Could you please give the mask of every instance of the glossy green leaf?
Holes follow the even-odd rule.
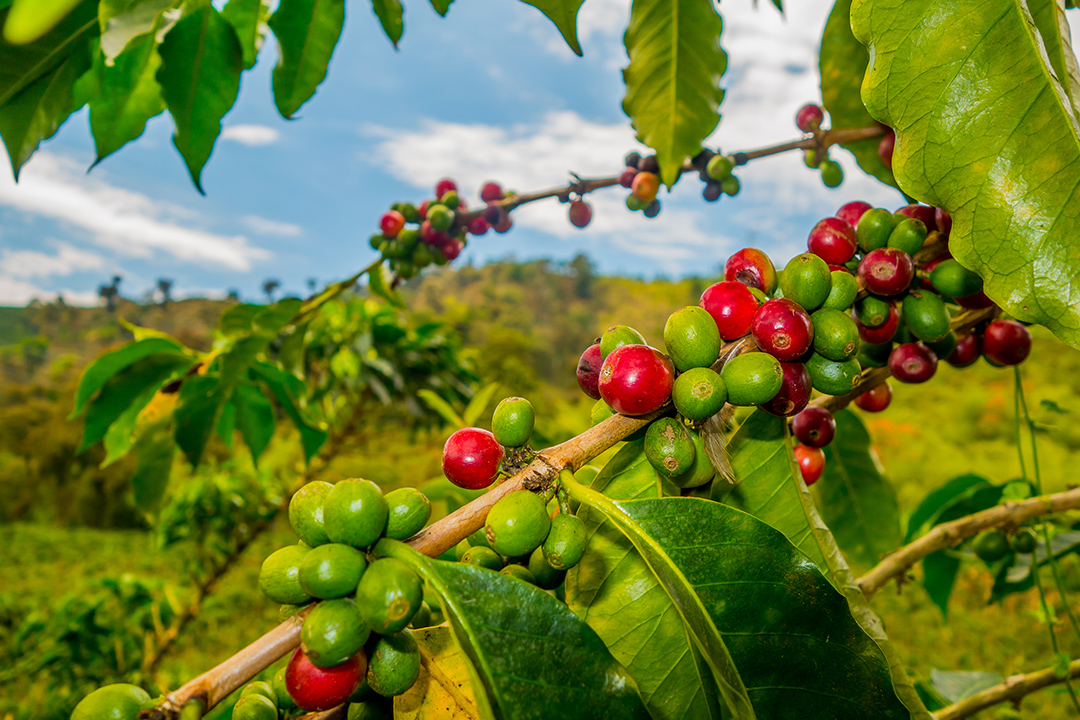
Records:
[[[452,720],[477,717],[478,713],[473,695],[469,664],[455,641],[450,626],[441,625],[411,631],[412,635],[425,655],[417,680],[404,694],[394,697],[393,720],[425,720],[436,717]]]
[[[177,127],[172,141],[184,159],[196,188],[202,193],[201,174],[221,130],[221,119],[232,107],[238,95],[243,61],[242,48],[232,25],[211,5],[206,5],[183,18],[172,27],[159,47],[162,64],[156,75],[165,101]]]
[[[406,306],[401,294],[397,290],[392,288],[386,276],[386,270],[384,265],[380,264],[370,270],[368,274],[368,288],[372,295],[387,301],[393,306],[404,309]]]
[[[396,48],[404,30],[403,8],[399,0],[373,0],[373,9],[384,31]]]
[[[532,585],[480,567],[433,560],[396,541],[381,539],[375,549],[377,555],[395,557],[407,563],[430,584],[439,596],[449,626],[477,681],[472,688],[483,716],[508,720],[545,717],[590,720],[601,717],[648,720],[649,716],[631,676],[610,654],[601,639],[560,601]]]
[[[136,508],[146,511],[156,507],[164,496],[170,478],[176,447],[168,418],[149,426],[140,433],[136,445],[136,452],[138,463],[136,472],[132,479]]]
[[[80,76],[73,86],[73,105],[77,108],[83,107],[99,96],[103,89],[106,64],[105,59],[100,51],[100,39],[96,38],[90,41],[91,67]]]
[[[186,364],[178,365],[175,372],[163,377],[161,382],[154,382],[146,384],[141,391],[108,427],[102,440],[106,455],[100,467],[106,467],[127,454],[133,446],[140,414],[147,408],[164,386],[182,377],[187,372],[190,362]],[[93,403],[87,417],[88,427],[93,410]],[[126,377],[126,372],[116,377]],[[105,391],[98,398],[104,397]]]
[[[580,563],[568,572],[565,586],[568,605],[597,632],[614,655],[634,677],[648,709],[656,720],[692,720],[721,717],[718,694],[711,672],[703,662],[692,639],[688,636],[680,612],[625,536],[601,514],[584,505],[577,511],[588,530],[588,551]],[[644,456],[642,439],[625,444],[604,466],[593,480],[591,488],[617,500],[664,497],[664,490],[658,474]]]
[[[184,453],[192,466],[197,466],[201,460],[203,452],[213,433],[221,410],[228,397],[220,388],[218,378],[207,375],[193,375],[182,383],[179,394],[178,404],[174,412],[175,425],[174,434],[176,444]]]
[[[467,427],[466,423],[456,412],[450,404],[432,390],[426,389],[422,389],[417,392],[417,396],[448,423],[457,429]]]
[[[227,308],[218,319],[218,332],[227,337],[237,337],[249,334],[253,332],[255,317],[264,310],[266,306],[257,304],[237,303]]]
[[[235,390],[233,399],[236,409],[236,426],[256,463],[268,445],[275,431],[276,419],[272,404],[254,384],[242,383]]]
[[[465,409],[462,415],[462,419],[466,426],[475,426],[481,419],[491,402],[495,394],[500,388],[499,383],[495,382],[486,385],[475,394]]]
[[[523,0],[521,1],[536,8],[552,21],[570,48],[576,55],[581,56],[582,52],[577,35],[577,15],[584,0]]]
[[[440,16],[444,16],[446,15],[453,0],[430,0],[431,5]]]
[[[97,0],[85,0],[51,31],[40,39],[25,45],[16,45],[0,42],[0,114],[10,100],[34,82],[66,61],[72,54],[85,48],[87,42],[98,34],[97,11]],[[9,11],[0,11],[0,25],[4,22]]]
[[[624,39],[630,63],[623,73],[626,90],[622,108],[630,118],[639,140],[656,152],[662,181],[670,186],[677,178],[682,163],[699,152],[703,142],[719,122],[719,106],[724,94],[718,85],[727,65],[726,53],[720,48],[721,20],[712,0],[634,0],[629,24]]]
[[[113,66],[104,68],[104,80],[100,94],[90,103],[90,123],[95,142],[98,162],[127,143],[141,136],[148,121],[165,110],[165,102],[155,74],[162,64],[153,32],[136,38],[117,58]]]
[[[165,20],[164,16],[166,12],[178,4],[177,0],[101,0],[98,8],[101,36],[101,51],[110,63],[123,52],[129,43],[138,36],[152,32],[156,33],[171,26],[171,21]]]
[[[225,446],[228,451],[232,452],[234,444],[234,438],[236,427],[236,403],[231,400],[224,404],[218,417],[215,430],[218,437]]]
[[[310,460],[326,440],[327,433],[323,426],[310,420],[302,410],[299,398],[303,396],[304,388],[303,383],[294,376],[266,363],[256,362],[252,368],[269,389],[284,413],[293,423],[299,432],[306,460]]]
[[[165,338],[149,338],[129,344],[118,350],[110,352],[96,359],[83,372],[74,400],[74,408],[68,419],[76,418],[82,411],[88,400],[103,387],[110,378],[138,361],[155,354],[171,354],[181,358],[185,356],[179,343]]]
[[[863,104],[861,96],[861,85],[869,58],[867,50],[852,34],[850,23],[850,0],[836,0],[823,32],[819,57],[822,102],[830,117],[830,129],[873,127],[876,123]],[[892,172],[882,161],[878,153],[879,138],[871,138],[841,145],[853,154],[859,166],[867,173],[890,185],[897,186]]]
[[[1024,2],[1003,3],[991,12],[974,0],[958,0],[946,3],[935,0],[854,0],[851,23],[856,37],[869,46],[873,60],[863,85],[863,98],[871,114],[897,131],[893,169],[899,185],[915,199],[949,210],[953,219],[949,246],[954,258],[983,277],[985,293],[1017,319],[1044,324],[1073,347],[1080,346],[1080,256],[1075,251],[1075,239],[1080,233],[1080,195],[1076,191],[1076,176],[1080,169],[1080,131],[1075,108],[1048,61],[1044,46]]]
[[[826,458],[824,475],[813,487],[821,517],[846,557],[869,566],[877,563],[884,555],[897,549],[901,543],[899,509],[895,490],[887,479],[871,446],[871,438],[861,420],[850,410],[843,410],[835,413],[836,437],[824,450]]]
[[[281,57],[272,74],[272,85],[276,106],[283,117],[291,118],[298,109],[313,96],[319,84],[325,79],[330,61],[342,30],[345,16],[344,0],[283,0],[268,22],[278,41]]]
[[[245,70],[253,67],[266,36],[268,26],[267,21],[270,9],[268,0],[230,0],[222,10],[222,16],[231,23],[239,39],[243,55],[243,63]]]
[[[903,539],[902,543],[907,544],[913,541],[927,523],[932,523],[940,512],[963,496],[971,494],[974,490],[992,485],[989,481],[979,476],[970,474],[954,478],[929,493],[919,504],[909,518],[907,530]]]
[[[1056,76],[1068,96],[1073,108],[1080,108],[1080,69],[1071,44],[1070,27],[1065,12],[1064,0],[1025,0],[1041,37],[1050,62]]]

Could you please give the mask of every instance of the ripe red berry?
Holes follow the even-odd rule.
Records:
[[[592,208],[588,203],[582,200],[576,200],[571,203],[568,212],[570,223],[579,228],[584,228],[590,223],[592,215]]]
[[[457,186],[455,182],[449,178],[445,178],[440,180],[435,187],[435,194],[436,200],[440,199],[448,192],[457,192]]]
[[[959,339],[956,347],[950,355],[946,358],[946,362],[954,367],[961,368],[968,367],[978,360],[982,352],[980,337],[973,332]]]
[[[986,296],[984,291],[980,291],[972,295],[955,299],[960,306],[969,309],[982,309],[992,307],[996,304]]]
[[[808,250],[822,259],[827,263],[841,265],[847,262],[854,256],[857,246],[855,229],[846,221],[838,218],[826,218],[817,223],[811,231],[808,240]]]
[[[771,400],[758,407],[774,415],[788,417],[803,411],[810,399],[812,391],[812,379],[804,364],[800,363],[785,363],[780,363],[783,372],[781,388]]]
[[[923,222],[929,232],[937,230],[936,215],[936,208],[928,206],[916,204],[912,204],[901,208],[895,212],[898,214],[917,219]]]
[[[424,220],[421,225],[420,232],[421,239],[427,244],[435,246],[441,246],[445,244],[450,240],[450,236],[443,231],[439,231],[432,227],[428,221]]]
[[[426,219],[428,207],[433,202],[430,200],[424,200],[419,207],[417,211],[419,216],[422,220]]]
[[[380,222],[380,228],[385,236],[389,238],[395,238],[403,228],[406,221],[403,215],[399,212],[395,210],[390,210],[381,217]]]
[[[755,313],[752,324],[752,333],[755,341],[761,350],[784,362],[793,362],[805,354],[813,344],[814,330],[810,317],[803,308],[793,301],[785,298],[766,301]]]
[[[875,295],[886,296],[898,295],[907,290],[914,276],[914,266],[911,256],[901,250],[894,248],[880,248],[871,251],[864,256],[859,265],[858,275],[867,291]]]
[[[722,281],[707,288],[702,294],[699,305],[711,315],[716,323],[723,341],[731,341],[749,334],[754,316],[758,309],[758,302],[747,286],[736,281]]]
[[[825,463],[825,457],[822,450],[804,445],[796,445],[793,450],[795,458],[799,466],[804,481],[807,486],[813,485],[822,475]]]
[[[481,200],[487,203],[493,202],[502,199],[504,196],[504,192],[502,188],[498,183],[492,182],[488,182],[483,185],[480,192]]]
[[[859,408],[867,412],[880,412],[886,409],[890,404],[892,397],[892,393],[891,388],[887,382],[884,382],[857,396],[854,401],[855,405]]]
[[[659,189],[660,183],[659,176],[650,172],[639,172],[635,177],[631,185],[632,193],[637,199],[644,203],[651,203],[655,198]]]
[[[445,443],[442,458],[443,472],[450,481],[457,486],[469,489],[478,489],[486,487],[494,481],[503,458],[503,450],[491,432],[478,428],[463,428],[452,434]]]
[[[859,220],[866,211],[872,209],[873,206],[863,201],[852,201],[841,207],[836,213],[836,217],[848,223],[854,229],[857,225]]]
[[[486,222],[491,226],[493,226],[501,220],[505,212],[499,205],[489,205],[484,208],[482,215]]]
[[[887,168],[891,169],[895,143],[895,135],[891,130],[883,137],[879,143],[878,150],[879,157]]]
[[[771,295],[777,288],[778,278],[775,268],[771,261],[765,253],[755,248],[745,248],[733,254],[726,262],[724,269],[725,280],[734,281],[759,289],[767,295]]]
[[[896,379],[904,383],[920,383],[925,382],[935,375],[938,359],[932,350],[921,342],[901,344],[894,348],[890,354],[888,362],[889,370]]]
[[[303,653],[301,648],[297,648],[291,657],[285,671],[285,682],[287,691],[297,706],[306,711],[326,710],[337,706],[347,701],[359,688],[367,670],[367,662],[363,649],[345,663],[329,668],[317,668]]]
[[[439,246],[439,249],[446,258],[451,261],[457,258],[465,247],[464,242],[458,238],[451,238],[450,240]]]
[[[879,345],[891,341],[899,327],[900,315],[895,303],[890,302],[888,314],[886,321],[881,325],[877,327],[870,327],[856,321],[861,340],[865,343]]]
[[[938,231],[942,233],[947,239],[951,231],[952,223],[952,218],[948,211],[941,208],[935,208],[935,221]]]
[[[633,185],[634,180],[638,173],[638,171],[634,168],[628,168],[622,172],[619,177],[619,183],[622,187],[631,188]]]
[[[988,325],[983,335],[982,344],[983,355],[994,364],[1005,366],[1017,365],[1023,362],[1030,354],[1032,340],[1029,330],[1020,323],[1013,320],[995,320]]]
[[[498,233],[502,234],[508,232],[512,226],[512,221],[509,212],[502,210],[499,220],[497,223],[492,224],[492,228]]]
[[[816,407],[808,407],[793,417],[792,424],[792,431],[796,439],[801,443],[810,447],[819,448],[824,447],[831,443],[835,435],[836,427],[836,421],[831,412],[824,408]]]
[[[824,112],[820,105],[814,104],[806,104],[797,111],[795,122],[797,127],[804,133],[813,132],[819,128],[824,118]]]
[[[644,345],[623,345],[612,351],[605,360],[601,369],[598,386],[601,398],[617,412],[626,415],[643,415],[653,412],[665,404],[670,396],[674,380],[673,366],[668,358],[654,348]]]
[[[490,226],[489,224],[483,216],[479,216],[470,221],[467,226],[467,229],[470,234],[479,236],[484,234],[489,230]]]
[[[603,360],[600,343],[598,342],[586,348],[579,359],[576,371],[576,376],[579,386],[585,394],[594,399],[600,399],[599,385],[599,375]]]

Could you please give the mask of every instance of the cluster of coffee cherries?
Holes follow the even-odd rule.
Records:
[[[431,607],[425,602],[423,581],[406,563],[394,558],[371,559],[370,548],[382,537],[403,541],[420,531],[430,518],[430,501],[415,488],[400,488],[384,495],[378,485],[363,479],[347,479],[334,484],[319,481],[306,484],[289,502],[289,521],[300,542],[275,551],[264,562],[259,575],[260,588],[270,600],[284,604],[283,614],[289,614],[316,600],[303,621],[301,643],[284,669],[284,693],[278,693],[279,708],[287,695],[303,711],[325,710],[346,702],[378,704],[409,689],[419,673],[419,648],[407,628],[430,625]],[[254,698],[243,701],[232,717],[253,720],[274,717],[264,701]],[[263,707],[248,716],[246,705]]]
[[[1011,552],[1022,554],[1031,554],[1035,552],[1037,545],[1037,537],[1031,529],[1022,528],[1010,537],[1002,529],[996,529],[985,531],[977,535],[971,542],[971,548],[977,557],[987,563],[994,563],[1004,559]]]
[[[707,202],[717,202],[723,195],[734,196],[738,194],[741,188],[740,182],[733,172],[736,167],[741,163],[738,155],[726,155],[721,152],[703,148],[701,152],[692,159],[691,163],[704,184],[702,195]]]
[[[820,170],[823,184],[830,188],[836,188],[842,184],[844,177],[842,166],[834,160],[829,159],[827,149],[812,148],[804,151],[804,161],[808,168]],[[810,103],[803,106],[796,112],[795,123],[800,132],[817,136],[821,131],[821,124],[824,119],[824,109],[819,105]]]
[[[647,218],[654,218],[659,214],[661,207],[657,196],[660,186],[659,165],[655,155],[642,156],[639,152],[631,152],[625,158],[625,167],[619,176],[619,184],[623,187],[630,189],[631,193],[627,196],[626,203],[627,208],[633,211],[641,211]]]
[[[566,571],[578,563],[586,550],[586,533],[583,522],[571,513],[566,498],[521,491],[511,493],[497,501],[489,511],[484,527],[461,542],[455,550],[458,562],[484,567],[549,590],[555,589],[562,584]],[[442,462],[444,474],[456,486],[471,489],[482,489],[492,484],[499,475],[528,461],[534,455],[528,445],[535,424],[535,414],[532,404],[522,397],[507,397],[498,404],[492,416],[492,431],[476,428],[463,428],[452,434],[444,445]]]

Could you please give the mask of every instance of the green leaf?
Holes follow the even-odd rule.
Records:
[[[395,557],[407,563],[438,593],[452,633],[473,672],[473,689],[482,717],[513,719],[557,716],[566,720],[590,720],[603,716],[630,720],[650,718],[631,676],[611,655],[600,638],[562,603],[537,587],[484,568],[434,560],[420,555],[403,543],[382,539],[375,548],[376,555]]]
[[[16,45],[0,42],[0,110],[17,94],[67,60],[72,54],[85,48],[85,42],[98,35],[97,0],[85,0],[50,32],[40,39],[25,45]],[[7,11],[0,11],[0,25],[6,20]]]
[[[225,337],[237,337],[253,333],[255,317],[265,309],[264,305],[239,303],[228,307],[220,316],[218,322],[218,332]]]
[[[999,601],[1007,595],[1026,591],[1035,586],[1032,571],[1033,561],[1041,568],[1051,562],[1046,545],[1040,532],[1038,538],[1035,552],[1026,554],[1014,553],[1011,559],[995,576],[995,581],[991,591],[991,602]],[[1080,550],[1080,531],[1065,531],[1051,537],[1051,545],[1055,560]]]
[[[577,15],[584,0],[521,0],[526,4],[533,6],[539,10],[554,23],[568,45],[576,55],[581,56],[582,52],[577,35]]]
[[[669,186],[675,182],[683,161],[699,153],[702,143],[719,122],[719,105],[723,97],[719,82],[726,69],[727,56],[720,46],[722,22],[712,0],[634,0],[629,24],[624,39],[630,63],[623,73],[626,90],[622,108],[630,118],[639,140],[656,152],[662,181]]]
[[[288,119],[313,96],[319,84],[325,79],[330,61],[342,30],[345,16],[344,0],[283,0],[268,22],[278,40],[281,57],[271,76],[275,103],[282,116]]]
[[[182,347],[179,343],[165,338],[150,338],[132,343],[120,349],[106,354],[93,361],[83,372],[74,400],[74,408],[68,419],[73,419],[81,413],[87,401],[112,377],[139,360],[158,353],[169,353],[183,357]]]
[[[435,717],[457,718],[462,717],[472,718],[478,716],[467,659],[455,641],[451,629],[443,624],[433,627],[412,630],[412,634],[425,656],[417,680],[404,694],[394,698],[393,720],[422,720]]]
[[[832,129],[873,127],[876,123],[863,104],[861,96],[861,85],[869,59],[868,51],[852,34],[850,23],[851,0],[836,0],[823,32],[819,57],[819,66],[823,106],[828,111]],[[842,144],[842,146],[853,154],[858,164],[864,171],[889,185],[897,186],[892,171],[883,163],[878,153],[879,137]]]
[[[272,404],[254,384],[245,382],[238,385],[234,393],[233,400],[236,407],[236,425],[252,455],[253,461],[257,462],[268,445],[275,431],[276,420]]]
[[[431,5],[439,15],[445,17],[453,0],[430,0]]]
[[[252,330],[255,335],[268,340],[274,338],[292,322],[294,317],[299,313],[303,305],[303,301],[297,298],[286,298],[263,308],[254,316],[252,323]]]
[[[90,51],[92,58],[91,67],[78,78],[73,87],[73,105],[77,108],[83,107],[100,95],[104,85],[105,67],[105,59],[101,52],[99,38],[90,41]]]
[[[971,494],[975,489],[992,486],[989,481],[979,476],[970,474],[954,478],[929,493],[918,506],[909,518],[907,530],[903,539],[903,544],[908,544],[916,537],[927,523],[931,523],[943,509],[947,507],[963,496]]]
[[[142,134],[148,121],[165,110],[165,102],[155,74],[162,65],[153,33],[148,33],[131,42],[125,50],[117,56],[114,64],[104,69],[104,80],[101,93],[90,102],[90,122],[97,153],[95,164]]]
[[[403,13],[403,8],[399,0],[372,0],[374,11],[384,31],[396,48],[404,30]]]
[[[267,32],[270,7],[267,0],[230,0],[222,10],[222,16],[231,23],[241,44],[244,68],[249,69],[254,66]]]
[[[427,405],[451,425],[459,429],[467,426],[463,419],[459,416],[450,404],[433,391],[425,388],[417,391],[417,396]]]
[[[202,194],[201,171],[208,160],[221,129],[221,119],[232,107],[238,95],[243,61],[242,48],[232,25],[210,4],[179,20],[166,35],[159,48],[162,63],[157,75],[165,101],[177,127],[172,141],[184,159],[196,187]]]
[[[474,395],[465,409],[462,415],[462,419],[466,427],[475,426],[478,422],[491,402],[495,394],[500,388],[499,383],[494,382],[486,385]]]
[[[89,41],[83,39],[60,64],[25,87],[0,107],[0,134],[6,147],[16,181],[22,166],[27,162],[43,141],[52,137],[76,108],[74,88],[77,82],[92,65]]]
[[[198,465],[201,460],[204,449],[215,429],[218,417],[224,404],[228,401],[228,396],[222,389],[216,377],[205,375],[193,375],[185,380],[181,386],[177,405],[173,413],[175,422],[174,434],[176,445],[182,450],[193,467]]]
[[[392,289],[386,277],[386,272],[384,264],[380,264],[370,270],[368,274],[368,288],[371,294],[384,300],[396,307],[404,309],[406,305],[401,295],[396,289]]]
[[[836,412],[836,437],[824,450],[826,458],[824,475],[814,488],[821,517],[845,555],[857,562],[872,565],[901,544],[899,510],[895,489],[883,475],[881,466],[872,449],[870,436],[861,420],[850,410]]]
[[[177,4],[176,0],[101,0],[98,9],[101,37],[101,48],[106,60],[110,63],[121,54],[132,40],[141,35],[152,32],[156,34],[162,29],[170,26],[172,22],[164,19],[165,13]]]
[[[856,37],[870,47],[873,59],[863,86],[863,98],[871,115],[894,128],[897,138],[892,167],[901,189],[916,199],[949,210],[953,219],[949,245],[954,258],[983,277],[986,294],[1019,320],[1044,324],[1067,343],[1080,348],[1080,256],[1075,251],[1075,239],[1080,233],[1080,195],[1076,191],[1076,176],[1080,169],[1080,133],[1076,110],[1047,60],[1042,41],[1023,2],[1002,3],[991,12],[975,0],[942,3],[931,0],[912,0],[901,5],[893,0],[854,0],[852,7],[852,26]]]
[[[216,428],[216,433],[229,452],[232,452],[234,441],[234,437],[236,426],[236,404],[231,400],[224,404],[218,417]]]
[[[949,703],[957,703],[980,692],[1003,682],[1004,678],[1000,674],[982,671],[943,671],[932,669],[930,675],[930,681],[933,688]]]
[[[132,479],[136,508],[146,511],[156,507],[164,496],[169,481],[176,448],[169,420],[165,419],[150,426],[140,433],[136,445],[138,464],[136,472]]]
[[[1080,71],[1075,54],[1071,46],[1070,29],[1062,0],[1027,0],[1027,4],[1039,33],[1043,40],[1046,52],[1056,76],[1068,96],[1073,108],[1080,108]]]
[[[256,362],[252,368],[273,394],[282,410],[291,420],[300,434],[306,460],[310,460],[326,440],[327,434],[324,428],[308,420],[301,409],[299,398],[303,397],[304,384],[294,376],[266,363]]]

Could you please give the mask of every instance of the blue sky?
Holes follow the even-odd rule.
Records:
[[[387,42],[366,0],[352,0],[328,78],[294,121],[282,120],[271,103],[270,72],[278,54],[270,38],[255,69],[244,75],[241,94],[202,178],[207,197],[198,195],[171,144],[172,123],[166,114],[151,122],[145,135],[86,173],[94,155],[85,112],[78,114],[29,162],[16,186],[4,158],[0,173],[0,304],[15,305],[61,293],[69,303],[93,304],[98,284],[115,274],[123,276],[122,293],[138,298],[164,277],[173,279],[176,295],[220,295],[230,288],[257,299],[264,279],[278,278],[286,291],[305,294],[309,277],[323,283],[347,276],[374,257],[366,241],[391,202],[424,199],[439,178],[450,175],[474,203],[480,183],[492,178],[523,192],[560,185],[572,170],[588,176],[616,173],[625,152],[638,146],[620,105],[625,54],[620,40],[629,12],[629,0],[586,0],[579,21],[584,58],[574,56],[539,11],[514,0],[457,0],[442,19],[422,0],[407,0],[405,33],[398,52]],[[848,154],[839,152],[849,178],[839,190],[825,189],[796,153],[762,160],[741,169],[742,193],[713,205],[702,202],[697,178],[686,178],[670,196],[662,192],[663,211],[654,221],[624,209],[622,188],[593,194],[594,222],[585,231],[572,228],[558,202],[539,203],[516,212],[514,231],[474,239],[458,262],[482,263],[500,257],[568,259],[585,251],[605,273],[672,277],[710,272],[745,244],[764,248],[779,264],[802,249],[812,224],[852,198],[896,208],[903,198],[859,172]],[[710,143],[731,152],[796,138],[792,117],[800,105],[817,97],[816,45],[831,3],[815,0],[791,3],[786,20],[766,1],[723,0],[723,44],[729,55],[723,118]]]

